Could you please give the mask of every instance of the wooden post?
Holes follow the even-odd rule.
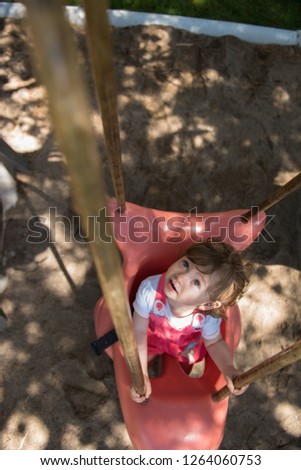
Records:
[[[107,15],[107,0],[84,0],[84,5],[86,16],[86,26],[91,59],[94,73],[94,79],[101,111],[104,131],[112,178],[114,185],[117,203],[123,213],[125,209],[125,200],[123,176],[122,170],[120,138],[117,107],[117,98],[115,76],[113,66],[111,33]]]
[[[131,374],[134,386],[138,393],[144,395],[144,381],[132,325],[129,306],[123,278],[119,253],[109,228],[99,220],[99,212],[102,208],[106,208],[106,200],[102,170],[101,161],[97,148],[97,144],[90,118],[87,93],[85,88],[83,75],[78,66],[77,52],[69,26],[60,0],[25,0],[29,16],[35,49],[37,53],[41,76],[47,88],[52,118],[60,146],[66,157],[74,195],[90,245],[99,280],[122,348]]]
[[[279,353],[275,355],[263,362],[243,373],[233,381],[235,388],[241,388],[256,381],[274,373],[279,370],[301,359],[301,339],[299,341]],[[212,395],[213,401],[218,402],[230,395],[230,392],[227,386],[226,386]]]
[[[286,197],[291,193],[301,187],[301,173],[299,173],[270,197],[257,206],[252,207],[252,209],[245,214],[242,215],[242,220],[247,223],[251,218],[259,212],[264,211],[268,209]]]

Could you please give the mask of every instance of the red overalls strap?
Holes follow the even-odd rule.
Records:
[[[160,277],[153,307],[149,317],[148,336],[148,354],[159,354],[166,353],[177,358],[181,362],[187,362],[191,364],[200,361],[206,355],[206,349],[203,342],[202,333],[202,325],[206,317],[199,312],[191,314],[191,324],[179,330],[171,326],[167,318],[167,300],[164,291],[165,277],[165,273]]]

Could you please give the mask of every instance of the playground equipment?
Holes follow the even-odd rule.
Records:
[[[100,209],[107,208],[108,214],[114,218],[113,231],[102,225],[100,237],[96,237],[90,244],[98,276],[104,295],[95,308],[95,323],[97,336],[102,336],[115,328],[119,341],[106,350],[114,361],[116,380],[125,422],[134,446],[141,449],[217,449],[221,441],[227,412],[227,400],[216,402],[212,399],[212,394],[225,384],[223,379],[210,359],[206,360],[206,370],[200,379],[191,379],[172,357],[164,357],[162,377],[153,380],[153,393],[148,403],[144,406],[131,402],[129,395],[129,384],[133,383],[138,393],[144,395],[144,384],[131,321],[130,303],[141,280],[148,275],[164,271],[167,267],[191,241],[197,237],[223,236],[224,240],[243,251],[259,234],[264,225],[266,204],[262,204],[258,213],[251,212],[245,217],[246,210],[212,214],[197,214],[195,220],[191,214],[170,213],[144,208],[125,202],[120,160],[120,147],[118,143],[118,126],[110,45],[105,2],[86,0],[85,6],[91,54],[111,165],[117,200],[107,200],[104,189],[102,170],[95,137],[90,124],[88,102],[81,74],[77,67],[75,48],[59,1],[43,2],[36,0],[26,0],[28,11],[43,78],[47,87],[53,119],[60,145],[67,158],[74,192],[87,234],[93,233],[92,219],[98,216]],[[228,311],[229,320],[223,323],[222,331],[232,354],[238,344],[240,333],[239,309],[236,305]],[[123,226],[124,232],[115,231],[122,225],[117,222],[123,214],[128,222],[136,216],[150,225],[149,238],[142,243],[135,243],[129,222]],[[281,198],[301,185],[300,174],[289,187],[282,191]],[[174,220],[182,220],[181,231],[175,230]],[[297,361],[301,354],[299,349],[292,359]],[[118,246],[124,258],[121,266]],[[103,241],[109,236],[113,240],[108,244]],[[117,241],[125,236],[125,243]]]
[[[160,377],[152,379],[152,394],[146,406],[132,402],[129,391],[132,380],[125,365],[125,360],[119,342],[105,350],[114,361],[115,374],[121,406],[129,435],[135,447],[139,449],[217,449],[222,439],[228,404],[228,399],[214,404],[211,394],[226,383],[211,358],[206,358],[205,372],[200,378],[194,379],[188,376],[176,359],[167,355],[163,355],[163,369]],[[127,203],[124,214],[128,220],[144,220],[150,229],[145,235],[148,239],[139,244],[133,233],[129,233],[129,223],[119,224],[120,215],[114,200],[109,202],[108,207],[110,216],[115,219],[116,236],[123,259],[123,272],[127,291],[131,304],[141,281],[150,275],[164,272],[197,237],[205,239],[210,236],[217,237],[224,233],[224,241],[240,249],[244,249],[254,240],[264,226],[265,214],[261,213],[246,225],[241,220],[242,211],[232,211],[221,213],[191,215],[187,214],[166,212],[149,209]],[[233,355],[240,338],[240,316],[237,304],[227,310],[228,319],[223,322],[222,333]],[[95,308],[95,325],[97,337],[102,337],[112,330],[113,323],[104,299],[100,299]],[[181,222],[181,237],[174,230],[173,221]]]
[[[16,204],[18,199],[16,182],[15,179],[15,171],[26,173],[30,172],[28,162],[21,158],[18,153],[13,150],[4,140],[0,135],[0,179],[1,183],[0,192],[0,208],[1,206],[0,215],[0,266],[3,262],[3,255],[5,232],[7,225],[7,211]]]

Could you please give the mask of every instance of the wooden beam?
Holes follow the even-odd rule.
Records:
[[[132,324],[130,310],[124,284],[119,253],[109,228],[98,222],[99,210],[106,207],[106,200],[101,161],[97,147],[97,143],[90,117],[87,92],[84,86],[84,78],[81,70],[78,66],[77,50],[60,0],[43,1],[37,0],[25,0],[32,32],[33,40],[39,63],[41,76],[47,88],[52,119],[60,147],[66,157],[72,185],[73,195],[76,201],[88,239],[100,283],[122,348],[131,374],[134,386],[138,393],[144,395],[144,382]],[[107,243],[109,236],[112,243]]]
[[[242,215],[242,221],[247,222],[255,215],[260,212],[268,209],[274,205],[279,202],[293,192],[301,187],[301,173],[299,173],[271,196],[265,200],[257,206],[252,207],[252,209],[245,214]]]
[[[235,388],[241,388],[254,382],[258,380],[268,376],[281,369],[301,359],[301,339],[299,341],[282,351],[261,363],[245,372],[240,375],[233,381]],[[226,386],[212,395],[213,401],[218,402],[230,395],[230,392],[227,386]]]
[[[125,196],[121,157],[121,152],[120,137],[117,106],[117,97],[115,76],[113,64],[111,32],[107,16],[107,0],[84,0],[84,5],[86,16],[86,27],[91,60],[93,68],[94,80],[101,112],[104,132],[110,166],[111,174],[114,186],[117,203],[123,213],[125,209]]]

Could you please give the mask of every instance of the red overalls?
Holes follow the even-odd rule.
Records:
[[[206,349],[203,342],[202,333],[202,326],[206,317],[196,309],[191,316],[191,324],[179,330],[171,326],[166,316],[167,301],[164,291],[164,287],[166,272],[160,276],[153,308],[149,316],[148,337],[148,354],[159,354],[166,353],[177,358],[180,362],[184,362],[192,364],[203,359],[206,353]]]

